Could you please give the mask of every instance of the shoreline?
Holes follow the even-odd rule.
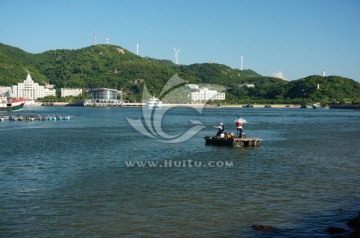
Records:
[[[219,106],[214,104],[194,104],[196,103],[190,104],[183,104],[179,103],[177,104],[163,104],[163,107],[186,107],[203,108],[201,107],[208,108],[266,108],[267,105],[268,105],[272,106],[269,108],[298,108],[301,106],[297,104],[253,104],[252,107],[247,107],[248,104],[227,104]],[[46,102],[48,103],[43,103],[42,106],[84,106],[82,102]],[[129,105],[98,105],[101,107],[129,107]],[[142,107],[145,105],[140,105],[142,106],[130,106],[133,107]]]
[[[251,104],[252,106],[252,108],[266,108],[267,105],[271,106],[268,108],[300,108],[300,105],[298,104]],[[239,108],[239,107],[243,108],[247,108],[246,106],[249,104],[230,104],[228,105],[222,105],[222,107],[231,108]]]

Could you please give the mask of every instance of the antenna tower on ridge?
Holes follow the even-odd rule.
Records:
[[[94,36],[93,37],[94,41],[94,45],[98,44],[97,43],[96,36],[96,32],[94,30]]]

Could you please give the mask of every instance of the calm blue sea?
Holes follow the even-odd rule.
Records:
[[[126,118],[139,119],[143,117],[141,108],[42,107],[25,109],[21,114],[62,115],[74,116],[71,121],[0,122],[0,237],[330,237],[326,230],[330,225],[346,228],[346,220],[355,216],[360,209],[360,112],[349,110],[239,108],[235,109],[215,108],[204,109],[202,113],[190,108],[174,108],[165,113],[161,125],[164,132],[171,135],[184,133],[193,126],[188,119],[201,121],[206,127],[190,139],[180,143],[162,143],[141,134],[130,126]],[[205,145],[203,137],[217,133],[213,126],[218,122],[224,122],[226,131],[236,132],[233,120],[240,115],[249,122],[243,127],[248,137],[260,137],[264,140],[261,146],[254,148],[230,148]],[[271,225],[277,229],[265,233],[252,229],[252,224]],[[150,161],[158,166],[128,166],[129,161]],[[174,166],[189,160],[211,166]]]

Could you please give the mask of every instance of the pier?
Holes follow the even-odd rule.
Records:
[[[102,101],[96,100],[98,101],[92,100],[85,100],[83,104],[83,106],[102,107],[139,107],[146,106],[146,103],[140,102],[134,102],[134,103],[115,100],[111,101],[105,101],[107,100]]]

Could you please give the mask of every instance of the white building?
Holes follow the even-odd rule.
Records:
[[[192,101],[200,101],[217,100],[225,100],[225,93],[220,93],[216,90],[211,90],[207,88],[203,88],[196,92],[191,92],[190,96]]]
[[[77,97],[75,96],[78,96],[82,94],[82,89],[74,88],[61,88],[61,97],[73,96]]]
[[[50,96],[54,96],[55,98],[56,94],[55,85],[50,84],[46,84],[44,87],[44,97]]]
[[[50,96],[54,96],[55,98],[56,94],[56,90],[54,89],[53,89],[44,88],[44,97]]]
[[[199,85],[195,84],[187,84],[185,85],[191,89],[198,90],[199,89]]]
[[[239,86],[240,88],[245,87],[249,88],[253,88],[256,86],[254,84],[246,83],[244,84],[239,84]]]
[[[10,87],[9,87],[0,86],[0,95],[6,94],[10,94],[11,96],[12,92],[12,88]]]
[[[18,85],[13,85],[12,88],[13,93],[13,97],[17,98],[21,98],[32,99],[34,100],[38,98],[43,98],[47,96],[55,96],[56,94],[56,90],[54,89],[45,88],[44,86],[39,85],[39,83],[35,83],[32,79],[29,73],[23,83],[18,83]]]

